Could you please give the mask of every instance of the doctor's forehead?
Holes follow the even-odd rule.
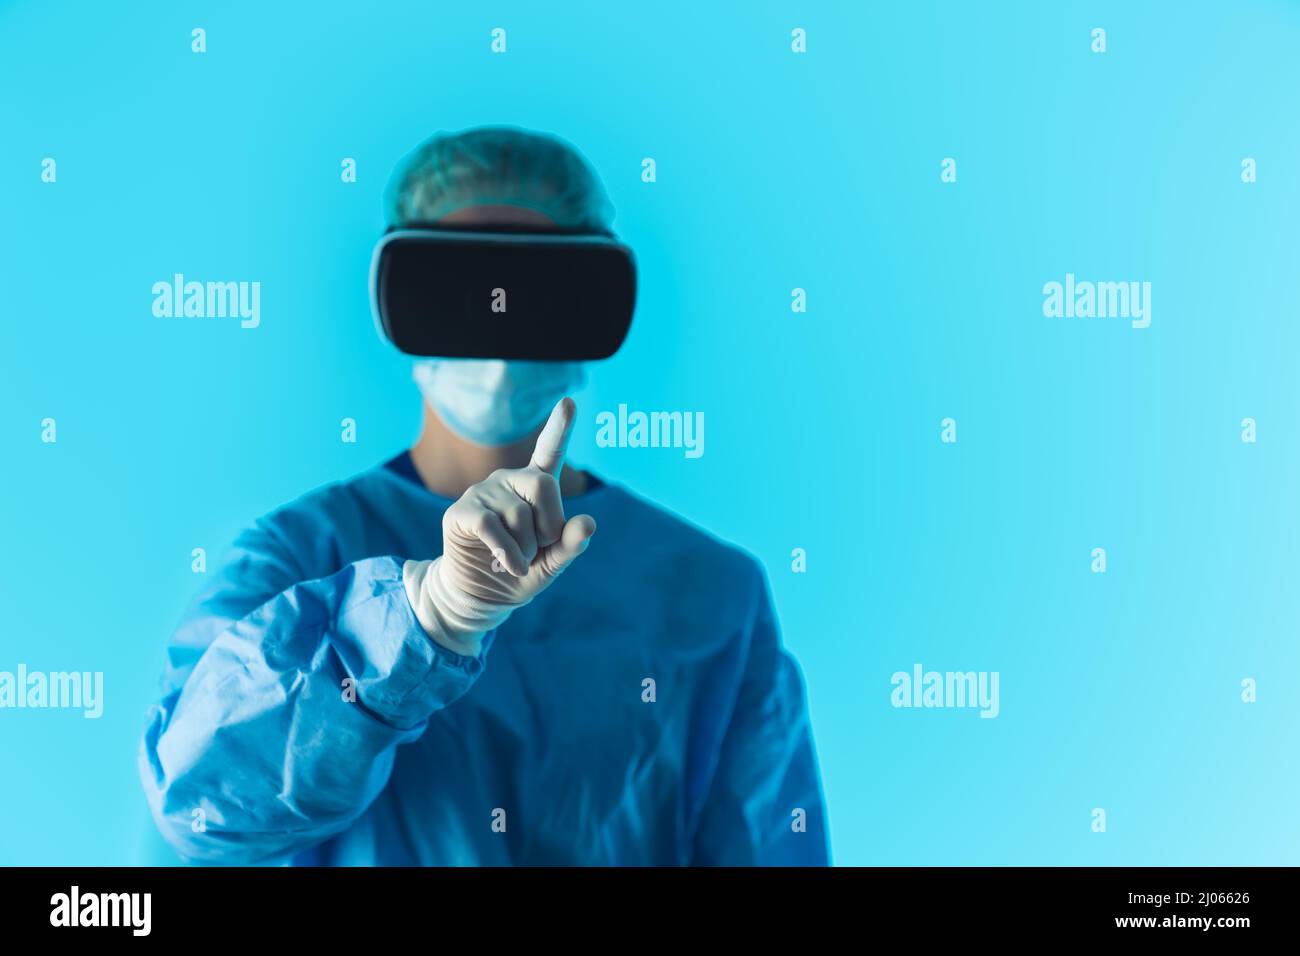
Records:
[[[526,207],[501,204],[486,204],[463,207],[442,217],[437,221],[451,225],[474,226],[484,225],[499,226],[521,226],[544,227],[554,225],[554,220],[545,214]]]

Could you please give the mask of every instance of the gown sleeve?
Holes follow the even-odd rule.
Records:
[[[753,866],[822,866],[830,864],[827,822],[802,677],[795,659],[783,648],[769,591],[761,570],[756,566],[752,619],[747,630],[747,653],[734,706],[722,742],[721,751],[694,838],[695,865]]]
[[[302,581],[290,546],[270,524],[262,522],[242,534],[211,585],[196,598],[170,642],[162,697],[151,707],[139,754],[139,771],[154,820],[166,841],[188,861],[225,864],[280,863],[347,828],[381,792],[391,774],[396,747],[421,736],[431,715],[463,695],[479,676],[494,633],[486,635],[478,654],[469,658],[432,641],[417,622],[404,589],[401,559],[390,556],[355,561],[324,577]]]

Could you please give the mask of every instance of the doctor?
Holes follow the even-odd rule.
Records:
[[[564,463],[584,367],[580,363],[429,359],[416,363],[425,423],[413,448],[358,476],[311,492],[248,526],[170,640],[162,694],[150,713],[139,754],[141,779],[159,830],[181,856],[193,862],[353,865],[818,865],[828,863],[827,825],[801,675],[782,645],[763,571],[754,559],[613,483]],[[436,222],[460,228],[528,227],[608,232],[613,211],[595,174],[575,149],[551,137],[494,127],[436,136],[414,152],[394,176],[388,211],[391,225]]]

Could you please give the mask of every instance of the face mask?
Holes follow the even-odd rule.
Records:
[[[484,446],[499,446],[518,441],[543,424],[557,402],[585,383],[585,368],[580,362],[545,362],[457,359],[430,359],[415,362],[413,375],[427,402],[454,433],[472,443]]]

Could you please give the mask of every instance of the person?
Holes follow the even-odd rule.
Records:
[[[756,560],[614,483],[564,463],[584,367],[575,363],[428,359],[414,365],[425,408],[422,430],[413,448],[358,476],[318,489],[256,521],[240,534],[212,582],[194,599],[169,644],[161,697],[150,709],[139,757],[140,774],[156,826],[184,861],[215,864],[380,865],[821,865],[829,862],[827,821],[800,671],[782,643],[764,573]],[[395,174],[387,199],[389,222],[608,229],[613,212],[601,183],[576,149],[555,138],[509,127],[437,135],[414,152]]]

